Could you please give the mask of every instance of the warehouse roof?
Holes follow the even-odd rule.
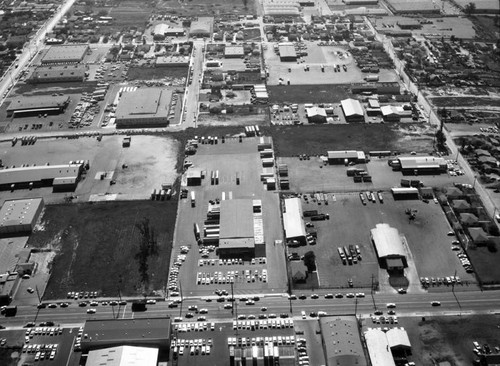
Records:
[[[31,182],[36,182],[44,180],[48,180],[60,177],[79,177],[81,166],[80,164],[67,164],[65,165],[56,165],[44,166],[24,167],[4,169],[0,170],[0,185]]]
[[[365,158],[365,154],[363,151],[347,150],[345,151],[328,151],[328,159],[357,159],[364,160]]]
[[[363,108],[362,107],[359,101],[355,99],[350,98],[341,101],[341,105],[345,115],[348,116],[364,116]]]
[[[253,240],[254,236],[253,203],[251,199],[235,199],[231,200],[224,200],[220,202],[220,239],[240,239],[244,238]]]
[[[297,57],[297,54],[294,46],[295,45],[286,43],[284,44],[279,44],[279,54],[281,58],[286,57]]]
[[[166,89],[152,88],[139,88],[138,90],[123,92],[117,108],[116,115],[117,120],[133,118],[134,119],[140,118],[163,117],[167,118],[168,107],[169,106],[172,92]]]
[[[212,31],[213,17],[199,17],[197,20],[192,22],[190,28],[190,33],[193,34],[198,34],[211,35]]]
[[[29,96],[14,98],[7,108],[7,112],[13,111],[17,111],[34,110],[44,108],[60,108],[69,102],[70,98],[69,96],[60,96],[42,95],[38,96]]]
[[[82,60],[89,46],[87,45],[56,45],[50,47],[46,54],[42,57],[42,63],[51,62],[65,62],[78,61]]]
[[[306,108],[306,114],[307,118],[310,118],[316,116],[326,117],[327,116],[325,108],[322,108],[314,106],[315,107],[310,108]]]
[[[228,56],[243,56],[244,54],[244,49],[242,45],[234,45],[232,46],[226,46],[224,52],[225,55]]]
[[[5,202],[0,210],[0,226],[22,225],[27,224],[31,225],[36,216],[40,206],[44,203],[42,198],[33,198],[31,199],[9,200]]]
[[[156,64],[160,66],[163,65],[185,65],[189,64],[189,57],[187,56],[158,56],[156,60]]]
[[[326,351],[327,364],[330,366],[350,366],[354,365],[361,366],[367,365],[362,346],[356,318],[347,316],[337,316],[333,317],[324,317],[320,318],[320,324]]]
[[[386,335],[381,329],[377,328],[368,328],[368,330],[364,333],[365,339],[369,354],[372,366],[395,366],[394,358],[393,358]]]
[[[120,346],[118,347],[113,347],[90,351],[87,358],[86,366],[156,366],[158,357],[158,348],[126,346]]]
[[[398,158],[400,162],[402,169],[409,169],[430,168],[446,168],[447,164],[445,159],[441,157],[425,156],[402,156]]]
[[[405,253],[403,245],[402,240],[397,229],[391,227],[385,223],[381,223],[376,225],[375,229],[371,229],[371,236],[377,251],[379,259],[390,256],[405,256]]]
[[[89,336],[82,341],[91,343],[96,342],[132,341],[136,339],[139,340],[149,340],[168,339],[170,332],[170,318],[162,318],[119,319],[95,320],[86,320],[83,332]]]
[[[56,78],[54,77],[64,78],[73,76],[76,77],[84,77],[86,69],[83,65],[66,65],[62,66],[46,66],[38,67],[31,75],[30,79],[35,79]]]
[[[283,214],[283,218],[285,234],[287,239],[297,238],[301,237],[305,237],[306,233],[305,226],[302,216],[302,210],[300,198],[288,198],[284,199],[285,211]]]
[[[168,25],[164,23],[160,23],[156,25],[155,26],[152,33],[156,35],[157,34],[159,34],[164,35],[166,31],[170,28],[169,25]]]
[[[389,346],[391,349],[395,347],[404,347],[411,348],[411,344],[407,333],[405,329],[403,328],[392,328],[384,334],[386,335]]]

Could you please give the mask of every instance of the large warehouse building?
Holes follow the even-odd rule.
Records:
[[[353,316],[328,316],[320,318],[320,326],[322,335],[323,345],[327,366],[364,366],[368,365],[364,352],[360,336],[357,319]]]
[[[30,76],[27,81],[33,84],[46,83],[69,82],[80,82],[84,81],[86,73],[86,67],[82,65],[61,65],[59,66],[45,66],[37,67]]]
[[[359,101],[355,99],[350,98],[341,101],[341,106],[345,116],[346,122],[364,122],[365,120],[363,107]]]
[[[119,346],[117,347],[113,347],[91,351],[88,354],[87,360],[85,364],[87,366],[158,366],[158,348],[125,346]]]
[[[10,200],[5,202],[0,210],[0,235],[23,233],[28,233],[32,231],[44,206],[44,202],[42,198],[33,198],[31,199]]]
[[[86,320],[83,332],[88,337],[82,337],[81,346],[82,352],[86,353],[92,350],[121,346],[130,346],[153,347],[160,349],[160,352],[168,352],[169,348],[171,319],[161,317],[159,318],[121,319],[93,320]]]
[[[297,59],[297,55],[294,44],[292,43],[280,43],[278,47],[279,47],[279,51],[280,59],[283,62],[295,62]]]
[[[371,238],[375,248],[379,261],[380,266],[390,271],[400,271],[407,267],[406,253],[405,252],[402,239],[397,229],[391,227],[385,223],[380,223],[373,229],[371,229]]]
[[[366,163],[366,154],[362,151],[349,150],[347,151],[328,151],[328,163],[331,165],[342,164],[346,165],[351,162],[358,163]]]
[[[395,357],[405,357],[411,353],[411,346],[407,332],[404,328],[392,328],[385,332],[379,328],[369,328],[364,334],[372,366],[395,366]]]
[[[68,63],[77,63],[82,62],[85,56],[89,49],[89,45],[52,45],[48,50],[43,57],[41,61],[43,65],[49,64]]]
[[[214,18],[212,17],[199,17],[198,19],[192,22],[190,28],[189,33],[190,37],[211,37],[211,36],[213,32],[213,26]]]
[[[413,155],[411,156],[402,156],[397,158],[397,163],[392,165],[393,169],[397,170],[401,170],[404,175],[438,174],[446,172],[447,168],[447,164],[445,159],[441,157],[427,156],[419,156]]]
[[[13,99],[9,106],[7,108],[7,116],[33,115],[40,114],[59,114],[64,112],[70,102],[70,96],[56,96],[42,95],[40,96],[20,97]]]
[[[165,127],[168,123],[167,116],[168,118],[169,105],[171,100],[172,92],[166,89],[152,88],[140,88],[133,91],[123,92],[116,111],[116,124],[117,128],[132,128],[155,127]]]
[[[219,256],[222,258],[242,258],[246,260],[260,256],[265,256],[265,245],[263,233],[263,222],[261,201],[257,200],[243,199],[230,199],[228,200],[222,200],[220,204],[220,223],[219,246]]]
[[[74,190],[80,178],[83,168],[82,164],[67,164],[65,165],[50,165],[12,168],[0,170],[0,190],[45,187],[53,186],[54,191],[61,191]]]
[[[284,199],[284,208],[283,217],[285,236],[287,241],[291,241],[295,240],[301,243],[305,243],[306,239],[306,231],[304,222],[303,218],[301,202],[300,198],[295,197],[293,198],[288,198]]]

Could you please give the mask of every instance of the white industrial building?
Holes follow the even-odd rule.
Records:
[[[11,200],[5,202],[0,210],[0,234],[4,235],[6,234],[27,233],[32,231],[44,206],[44,202],[42,198],[33,198],[29,199]]]
[[[369,328],[364,334],[367,347],[371,363],[372,366],[396,366],[395,362],[386,337],[384,332],[378,328]]]
[[[305,241],[306,231],[302,213],[302,210],[300,198],[293,197],[295,198],[288,198],[284,199],[284,206],[285,210],[283,213],[283,218],[285,234],[287,240],[297,240],[301,242]]]
[[[159,350],[156,348],[143,347],[125,346],[119,346],[117,347],[113,347],[90,351],[87,359],[86,366],[156,366],[157,364]]]
[[[407,265],[406,254],[404,248],[402,239],[397,229],[390,227],[389,224],[383,223],[378,223],[374,229],[371,229],[371,238],[376,250],[379,261],[381,266],[389,270],[403,270]]]

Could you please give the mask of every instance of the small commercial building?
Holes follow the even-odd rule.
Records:
[[[415,187],[395,187],[390,189],[393,196],[394,200],[417,200],[420,198],[419,195],[419,190]]]
[[[80,82],[84,81],[85,77],[87,71],[85,66],[76,64],[78,65],[69,65],[47,66],[41,66],[36,68],[30,76],[26,82],[34,84],[46,83],[69,82]]]
[[[161,56],[156,58],[155,67],[167,67],[186,66],[186,68],[189,64],[189,56]]]
[[[116,111],[116,124],[117,128],[133,128],[156,127],[164,127],[168,125],[168,118],[169,107],[172,95],[170,90],[158,88],[142,88],[131,91],[123,92]]]
[[[161,352],[168,352],[170,345],[170,334],[171,320],[167,317],[159,317],[155,318],[118,319],[92,320],[86,320],[83,332],[88,337],[82,337],[81,346],[83,353],[87,353],[93,350],[105,349],[110,347],[129,346],[133,346],[157,348]]]
[[[284,225],[285,237],[287,241],[291,241],[295,240],[301,243],[306,243],[306,233],[305,224],[303,218],[301,202],[300,198],[295,197],[293,198],[284,198],[284,204],[283,221]]]
[[[43,198],[34,198],[30,199],[10,200],[5,202],[0,210],[0,235],[24,233],[30,233],[33,229],[44,206]]]
[[[368,328],[368,330],[364,333],[366,345],[367,347],[371,363],[372,366],[396,366],[386,335],[380,328]]]
[[[309,123],[326,123],[327,121],[327,114],[325,108],[315,107],[311,107],[313,108],[307,108],[306,111],[306,116]]]
[[[117,347],[113,347],[90,351],[87,357],[86,366],[157,366],[159,348],[126,346],[119,346]]]
[[[42,95],[40,96],[23,96],[14,98],[7,108],[7,117],[13,116],[13,117],[42,114],[59,114],[65,111],[70,102],[70,96],[60,96]]]
[[[305,283],[308,276],[308,273],[307,268],[302,260],[298,261],[290,261],[290,269],[293,283]]]
[[[441,157],[427,156],[420,156],[413,155],[409,156],[401,156],[397,158],[399,164],[393,165],[393,168],[401,170],[404,175],[411,175],[434,174],[438,174],[446,172],[447,168],[447,163],[445,159]]]
[[[89,45],[85,45],[52,45],[48,50],[43,56],[41,61],[42,65],[53,64],[59,64],[78,63],[83,61],[84,57],[89,50]]]
[[[341,105],[345,118],[346,122],[364,122],[365,120],[363,107],[359,101],[355,99],[350,98],[341,101]]]
[[[383,119],[386,122],[400,122],[401,117],[397,109],[392,106],[388,105],[384,106],[383,105],[380,109]]]
[[[322,336],[322,344],[327,366],[364,366],[368,365],[364,352],[362,344],[357,320],[355,316],[326,316],[320,318],[319,322]]]
[[[152,32],[153,35],[158,35],[163,37],[170,36],[181,36],[185,35],[185,30],[182,28],[176,28],[172,27],[167,24],[163,23],[158,23],[154,28]]]
[[[213,24],[214,18],[212,17],[199,17],[199,18],[191,23],[190,29],[189,32],[190,37],[211,37],[211,36],[213,32]]]
[[[376,251],[379,261],[380,266],[390,271],[394,270],[401,271],[407,266],[407,261],[402,238],[397,229],[391,227],[385,223],[380,223],[373,229],[371,229],[371,239]]]
[[[328,163],[331,165],[335,165],[342,164],[346,165],[351,162],[358,163],[366,163],[366,156],[363,151],[347,150],[344,151],[327,151],[328,159]]]
[[[295,62],[297,59],[297,55],[294,44],[292,43],[280,43],[278,46],[280,61],[285,62]]]
[[[227,58],[242,58],[244,55],[244,49],[242,45],[227,45],[224,50],[224,57]]]
[[[187,186],[197,186],[201,185],[202,181],[202,173],[200,169],[190,169],[186,172],[186,176]]]
[[[401,328],[396,327],[388,330],[385,334],[390,348],[393,354],[400,354],[411,355],[411,344],[407,333],[405,329],[401,327]]]

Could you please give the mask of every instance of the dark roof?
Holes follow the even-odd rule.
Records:
[[[473,228],[468,228],[470,236],[474,242],[484,242],[489,241],[489,239],[487,233],[480,227],[475,227]]]
[[[456,209],[468,209],[471,207],[469,203],[465,200],[462,200],[458,199],[460,200],[455,200],[452,202],[452,206]]]
[[[33,109],[48,108],[60,108],[69,102],[70,96],[58,96],[42,95],[40,96],[33,96],[25,97],[23,96],[13,99],[11,103],[7,108],[7,112],[14,111],[29,110]]]
[[[476,224],[478,221],[478,217],[475,215],[471,213],[461,213],[460,216],[460,221],[465,224],[470,225]]]
[[[235,199],[233,200],[223,200],[220,204],[220,239],[231,239],[252,238],[253,241],[254,235],[253,204],[251,199]]]

